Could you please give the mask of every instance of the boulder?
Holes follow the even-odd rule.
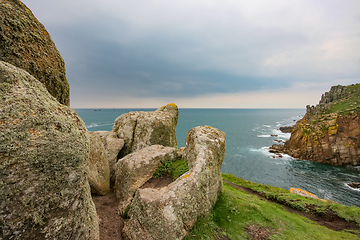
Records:
[[[294,127],[295,126],[283,126],[285,127],[280,127],[279,130],[284,133],[291,133],[293,131]]]
[[[46,29],[36,18],[32,13],[21,1],[17,0],[8,1],[4,0],[0,0],[0,60],[11,63],[13,65],[24,69],[45,85],[50,94],[56,98],[61,103],[69,106],[70,102],[69,85],[65,73],[65,63]]]
[[[145,147],[153,145],[159,145],[173,147],[177,148],[176,131],[176,127],[178,119],[178,107],[173,103],[162,107],[152,112],[145,112],[141,111],[124,114],[118,117],[115,121],[112,131],[117,133],[117,137],[124,139],[125,144],[119,155],[119,158],[123,157],[132,152],[136,152]]]
[[[110,169],[106,154],[106,150],[102,141],[102,140],[98,134],[94,132],[89,132],[90,136],[90,144],[89,167],[89,176],[88,178],[92,193],[99,195],[105,195],[110,193]]]
[[[89,136],[84,123],[72,109],[59,103],[46,89],[44,85],[27,72],[8,63],[0,61],[0,213],[0,234],[3,239],[53,239],[99,239],[98,222],[95,207],[91,197],[89,184],[87,180],[89,149]],[[14,2],[18,1],[2,1],[2,5]]]
[[[130,219],[125,223],[123,231],[126,236],[130,239],[181,239],[187,234],[187,230],[191,228],[200,216],[209,214],[215,203],[219,194],[222,189],[222,178],[220,170],[225,156],[225,134],[219,130],[208,126],[201,126],[190,130],[186,140],[184,156],[189,165],[190,170],[178,178],[178,179],[167,186],[159,189],[147,188],[137,190],[129,210],[128,215]]]
[[[348,186],[350,186],[352,188],[356,189],[360,189],[360,183],[358,182],[352,182],[354,183],[349,183]]]
[[[118,208],[120,213],[123,213],[130,203],[136,190],[140,187],[150,179],[151,179],[156,170],[166,161],[175,161],[178,157],[177,149],[170,147],[166,147],[159,145],[151,145],[153,146],[146,147],[137,152],[132,153],[121,159],[120,159],[116,165],[116,173],[115,190],[116,196],[119,200],[119,206]]]
[[[90,147],[90,175],[89,179],[97,179],[98,183],[106,179],[106,186],[109,185],[109,189],[114,186],[115,180],[115,165],[117,161],[118,155],[120,151],[124,145],[124,140],[117,137],[116,133],[107,131],[99,131],[95,132],[90,132],[92,141]],[[97,194],[104,195],[108,193],[108,190],[107,190],[102,193],[92,188],[92,192]],[[105,174],[101,180],[96,178],[100,177],[101,173]],[[96,186],[95,182],[91,183],[90,181],[90,186]]]

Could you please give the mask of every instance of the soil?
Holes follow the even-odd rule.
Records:
[[[265,240],[269,239],[270,235],[271,235],[271,231],[268,229],[262,226],[258,226],[254,224],[250,224],[252,225],[247,226],[246,231],[249,235],[251,240]]]
[[[168,185],[172,182],[173,182],[172,177],[170,173],[167,173],[162,176],[158,178],[152,178],[149,180],[141,187],[142,189],[147,188],[156,188],[156,189],[164,187]]]
[[[122,236],[122,231],[124,223],[123,220],[116,210],[118,205],[118,202],[116,198],[114,192],[105,196],[101,196],[93,195],[92,197],[95,204],[97,213],[99,220],[100,240],[115,240],[113,239],[119,240],[123,239]]]
[[[358,225],[354,222],[349,222],[337,216],[332,210],[328,209],[324,215],[316,215],[309,213],[303,212],[299,210],[292,208],[289,206],[282,204],[278,202],[267,199],[261,195],[257,192],[249,188],[243,187],[228,181],[226,181],[228,184],[234,187],[244,191],[250,194],[256,195],[260,198],[265,199],[270,202],[281,204],[284,208],[286,210],[289,212],[301,215],[315,222],[320,225],[324,226],[328,228],[336,231],[345,230],[357,230],[359,229]],[[311,210],[312,206],[308,204],[307,208]],[[253,238],[256,239],[262,239],[260,238]]]

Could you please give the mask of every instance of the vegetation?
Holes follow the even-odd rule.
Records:
[[[173,180],[175,180],[183,174],[189,170],[187,162],[183,159],[178,159],[180,160],[172,161],[167,161],[163,163],[161,167],[157,169],[153,176],[153,178],[159,178],[163,176],[163,175],[170,174]]]
[[[209,216],[201,218],[194,226],[185,239],[294,239],[359,239],[360,230],[347,230],[335,231],[320,225],[299,214],[291,213],[284,209],[283,205],[287,205],[299,210],[319,215],[325,214],[330,210],[348,221],[355,221],[359,226],[360,220],[360,209],[356,207],[349,207],[331,202],[325,202],[320,200],[302,197],[280,188],[254,183],[237,178],[229,174],[223,174],[224,181],[224,187],[223,191],[220,195],[217,202]],[[276,202],[270,202],[263,198],[250,194],[231,185],[231,183],[250,189],[268,199]]]
[[[352,114],[355,112],[359,112],[360,110],[360,84],[355,84],[357,85],[351,85],[346,87],[346,92],[345,97],[339,99],[335,101],[326,109],[325,113],[328,114],[333,113],[337,113],[340,115],[347,115]]]

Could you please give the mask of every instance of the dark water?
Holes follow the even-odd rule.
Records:
[[[286,140],[291,135],[282,133],[277,129],[281,126],[292,125],[303,116],[305,110],[299,109],[292,110],[246,109],[180,109],[177,129],[178,147],[184,146],[186,136],[188,131],[195,126],[208,125],[215,127],[225,132],[227,136],[227,147],[222,172],[231,173],[244,179],[264,184],[276,186],[288,189],[292,187],[300,188],[313,193],[321,198],[330,199],[346,205],[360,206],[360,191],[352,189],[345,184],[352,182],[360,182],[360,169],[349,167],[339,167],[294,159],[288,156],[278,159],[274,159],[272,154],[268,153],[268,147],[275,143],[275,140]],[[120,115],[135,109],[103,109],[96,111],[89,109],[75,109],[90,131],[104,130],[111,131],[115,119]],[[136,109],[136,110],[151,111],[155,109]]]

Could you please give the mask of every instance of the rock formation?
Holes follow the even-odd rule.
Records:
[[[100,195],[105,195],[110,193],[110,171],[109,162],[106,155],[106,150],[102,141],[100,137],[97,133],[93,132],[89,132],[90,136],[90,145],[89,168],[89,176],[88,178],[92,193]]]
[[[105,155],[106,155],[110,170],[110,187],[113,187],[115,182],[115,165],[118,159],[118,155],[120,151],[123,147],[125,143],[123,139],[118,138],[116,133],[115,132],[103,131],[97,131],[94,133],[99,136],[103,143],[105,151]]]
[[[98,131],[96,132],[89,132],[90,136],[90,140],[89,173],[89,181],[92,193],[99,195],[105,195],[110,193],[110,188],[114,186],[115,178],[115,165],[117,161],[117,156],[120,151],[124,145],[124,140],[117,138],[116,134],[112,132],[104,131]]]
[[[132,152],[136,152],[145,147],[153,145],[160,145],[173,147],[177,148],[176,131],[176,127],[178,119],[178,107],[174,104],[169,104],[162,107],[153,112],[132,112],[119,116],[115,121],[112,131],[117,133],[118,137],[125,140],[125,144],[118,157],[121,158]]]
[[[89,185],[87,179],[89,148],[89,136],[84,124],[75,111],[61,104],[49,94],[44,85],[27,72],[8,63],[0,61],[0,90],[1,94],[0,103],[0,238],[11,239],[98,239],[98,223],[94,204],[91,198]],[[12,2],[20,4],[16,1],[2,1],[2,5]],[[13,6],[14,12],[17,6]]]
[[[0,0],[0,60],[11,63],[11,64],[24,69],[45,85],[50,94],[56,98],[61,103],[69,106],[70,99],[69,96],[69,85],[65,73],[65,66],[64,61],[51,38],[49,34],[44,27],[36,18],[32,13],[21,1],[17,0],[8,1],[4,0]]]
[[[119,200],[119,212],[123,213],[130,203],[136,190],[139,188],[151,178],[155,172],[164,162],[169,160],[174,161],[178,158],[177,149],[172,147],[166,147],[159,145],[151,145],[153,146],[146,147],[136,152],[134,152],[119,160],[116,166],[116,175],[115,190],[116,196]]]
[[[283,146],[275,145],[270,150],[274,152],[284,152],[294,157],[324,163],[336,165],[360,165],[360,84],[346,86],[336,86],[331,88],[330,92],[325,93],[317,106],[307,106],[307,112],[305,116],[297,122],[293,130],[290,138]]]
[[[130,239],[181,239],[187,234],[187,230],[191,228],[198,218],[209,213],[216,202],[219,193],[222,189],[222,178],[220,170],[225,154],[225,134],[219,130],[208,126],[197,127],[189,131],[186,141],[184,156],[189,165],[190,170],[169,185],[160,189],[144,188],[146,189],[138,189],[132,202],[128,214],[130,218],[125,224],[124,229],[124,234]]]

